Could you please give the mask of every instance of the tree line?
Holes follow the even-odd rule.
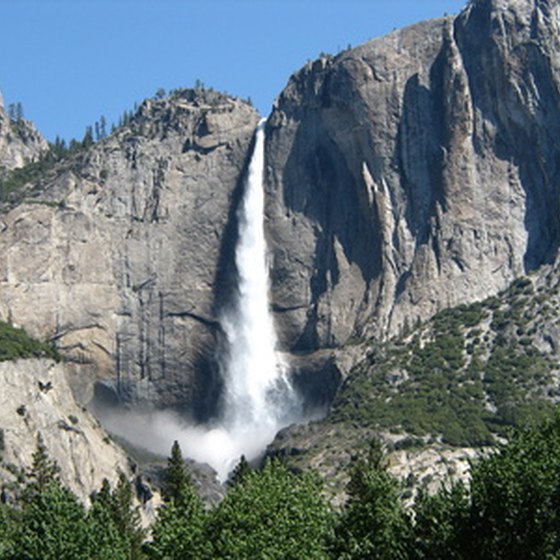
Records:
[[[402,485],[385,471],[383,455],[378,445],[372,445],[368,452],[354,461],[347,490],[349,499],[341,509],[333,509],[323,495],[321,482],[314,473],[293,473],[278,459],[268,460],[259,470],[251,470],[243,460],[232,475],[226,497],[212,509],[207,510],[195,490],[177,443],[173,445],[166,469],[162,490],[163,503],[152,526],[147,531],[141,528],[139,509],[135,504],[133,487],[122,472],[113,488],[105,480],[100,490],[92,495],[88,510],[59,480],[57,466],[49,457],[40,436],[31,466],[22,484],[17,504],[0,504],[0,559],[53,560],[152,560],[259,559],[422,560],[549,559],[560,558],[560,414],[538,427],[518,432],[509,441],[474,465],[469,487],[459,483],[448,485],[432,496],[421,490],[412,509],[406,509],[402,502]]]

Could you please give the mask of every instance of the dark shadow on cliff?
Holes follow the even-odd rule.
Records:
[[[525,225],[528,238],[524,261],[525,271],[530,271],[543,264],[554,262],[560,243],[559,181],[560,173],[560,97],[551,67],[550,58],[542,44],[555,44],[554,31],[549,27],[544,33],[534,11],[530,29],[531,41],[520,44],[507,55],[518,61],[516,75],[526,95],[533,88],[538,94],[538,102],[531,107],[520,98],[522,92],[517,92],[507,68],[515,60],[506,60],[498,45],[497,33],[492,15],[490,3],[481,3],[455,21],[455,37],[463,58],[474,106],[496,130],[493,144],[479,135],[474,141],[479,154],[486,150],[493,151],[497,157],[517,168],[521,183],[526,195]],[[512,35],[523,32],[509,25],[508,19],[504,19],[505,33]],[[545,3],[541,3],[537,9],[546,9]]]
[[[406,205],[405,216],[408,228],[413,234],[418,244],[425,244],[429,241],[430,223],[434,215],[437,202],[445,209],[445,202],[442,184],[443,141],[442,136],[443,119],[441,113],[442,92],[441,88],[443,53],[440,53],[433,65],[430,74],[430,89],[422,85],[417,74],[411,77],[406,83],[402,101],[402,112],[399,124],[394,155],[394,162],[398,170],[401,188],[406,195],[405,200]]]
[[[327,320],[318,316],[317,303],[321,296],[340,281],[340,272],[335,250],[335,241],[339,243],[347,260],[359,267],[364,280],[368,285],[381,269],[381,242],[373,214],[367,202],[364,185],[358,184],[344,150],[331,137],[322,119],[321,110],[304,111],[289,152],[282,177],[284,206],[292,213],[304,215],[313,225],[313,254],[302,256],[311,260],[313,273],[309,283],[311,305],[308,310],[306,325],[297,342],[291,350],[297,352],[313,351],[321,346],[331,346],[331,341],[320,341],[317,331],[318,322]]]

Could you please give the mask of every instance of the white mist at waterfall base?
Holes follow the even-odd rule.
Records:
[[[237,274],[237,288],[234,300],[219,319],[225,337],[219,360],[224,385],[220,418],[211,426],[189,426],[180,418],[171,412],[121,416],[116,412],[104,415],[104,422],[109,430],[157,453],[169,453],[172,442],[177,439],[185,456],[202,463],[207,463],[217,471],[219,479],[224,481],[243,454],[249,461],[261,454],[280,429],[301,419],[301,403],[288,378],[287,369],[276,350],[276,337],[268,300],[269,280],[266,242],[264,232],[264,194],[263,181],[265,133],[263,120],[257,129],[243,197],[237,215],[239,227],[235,259]]]

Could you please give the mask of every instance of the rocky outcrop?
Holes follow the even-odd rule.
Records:
[[[291,78],[267,123],[268,233],[274,248],[273,289],[274,306],[284,348],[301,353],[343,345],[354,332],[382,338],[447,306],[483,298],[504,288],[514,278],[554,259],[560,238],[558,205],[560,190],[558,180],[560,109],[559,5],[545,0],[474,0],[456,19],[445,18],[415,25],[336,56],[311,62]]]
[[[48,360],[34,359],[14,362],[0,362],[0,431],[1,436],[0,457],[0,484],[9,486],[15,480],[19,471],[28,471],[32,463],[32,456],[36,448],[37,434],[41,434],[49,455],[61,468],[60,474],[62,482],[72,489],[83,502],[87,504],[91,492],[99,489],[104,478],[112,481],[116,480],[118,471],[129,473],[129,463],[122,450],[112,442],[96,420],[83,408],[76,403],[67,382],[63,366]]]
[[[0,92],[0,173],[4,171],[21,167],[30,162],[35,161],[48,150],[48,145],[46,141],[35,128],[32,123],[22,118],[16,120],[9,117],[5,110],[2,96]]]
[[[64,356],[73,388],[82,403],[91,400],[94,379],[104,381],[97,387],[100,399],[146,401],[156,405],[191,406],[197,411],[204,411],[216,380],[211,366],[217,330],[216,313],[228,288],[228,258],[235,239],[235,211],[243,171],[258,116],[250,104],[210,91],[182,90],[165,99],[144,101],[130,122],[108,138],[57,166],[35,196],[27,198],[0,217],[0,251],[4,257],[0,262],[0,317],[12,320],[36,337],[53,339]]]

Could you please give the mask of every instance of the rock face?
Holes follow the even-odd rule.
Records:
[[[211,366],[217,330],[216,314],[228,289],[228,256],[235,241],[235,211],[241,180],[258,115],[249,104],[209,91],[182,90],[165,99],[145,101],[131,121],[108,138],[58,166],[36,196],[25,200],[1,216],[0,251],[4,257],[0,262],[0,318],[10,318],[36,337],[53,339],[65,357],[74,390],[82,403],[92,397],[92,380],[106,380],[98,395],[109,400],[121,397],[170,406],[191,405],[195,412],[204,410],[216,379]]]
[[[330,401],[344,372],[356,361],[350,352],[329,353],[345,344],[354,334],[384,338],[444,307],[493,295],[523,273],[555,259],[559,240],[560,82],[559,5],[547,0],[474,0],[457,16],[418,24],[339,55],[310,63],[291,78],[268,120],[266,149],[267,233],[273,250],[272,297],[283,352],[299,356],[293,362],[306,392],[315,395],[317,409]],[[201,419],[220,390],[214,364],[219,309],[228,300],[236,232],[236,209],[258,115],[250,105],[214,92],[185,90],[164,99],[145,101],[129,125],[53,170],[29,193],[36,193],[4,212],[0,219],[0,318],[11,319],[39,338],[51,337],[68,360],[74,390],[83,403],[92,398],[92,380],[103,380],[96,395],[108,401],[120,398],[191,409]],[[7,162],[11,157],[7,132],[0,139],[0,151]],[[317,396],[316,371],[322,376],[321,394]]]
[[[303,353],[344,344],[355,331],[382,338],[449,305],[480,299],[504,288],[515,277],[555,258],[559,240],[560,83],[559,4],[544,0],[473,0],[456,19],[446,18],[415,25],[331,58],[323,58],[309,64],[291,78],[268,121],[267,167],[269,235],[274,248],[273,300],[284,349]]]
[[[36,448],[36,435],[41,434],[50,457],[55,460],[61,468],[61,479],[86,504],[92,491],[100,489],[103,478],[115,481],[118,470],[128,473],[129,465],[123,452],[111,441],[95,419],[74,401],[62,365],[46,360],[33,359],[14,362],[0,362],[0,425],[2,436],[2,446],[0,450],[0,483],[12,483],[16,469],[28,470],[32,463],[32,456]]]
[[[22,167],[26,163],[37,160],[48,148],[47,142],[37,131],[31,122],[21,119],[17,121],[12,120],[5,111],[2,96],[0,92],[0,172],[6,170]]]

